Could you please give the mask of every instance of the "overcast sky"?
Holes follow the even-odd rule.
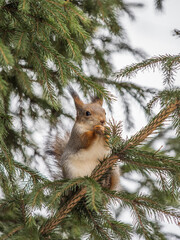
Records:
[[[135,9],[135,13],[136,19],[134,22],[127,17],[123,18],[124,25],[127,31],[130,42],[132,46],[136,48],[140,48],[145,51],[148,55],[148,57],[163,55],[168,54],[179,54],[180,39],[172,35],[173,29],[180,29],[180,0],[164,0],[164,10],[161,12],[157,11],[154,6],[154,0],[145,0],[140,2],[145,4],[144,8]],[[159,89],[164,88],[163,83],[163,77],[162,72],[158,70],[154,72],[150,70],[137,74],[137,76],[131,80],[136,83],[148,87],[155,87]],[[136,62],[136,59],[130,54],[126,53],[122,54],[116,53],[113,57],[113,62],[115,65],[117,71],[126,66]],[[137,117],[135,122],[136,128],[129,131],[124,130],[124,134],[129,136],[135,133],[135,132],[146,124],[146,120],[143,113],[136,103],[133,103],[134,111]],[[113,116],[117,119],[122,119],[122,112],[119,108],[119,103],[115,103]],[[180,72],[176,78],[175,84],[180,86]],[[130,2],[138,2],[133,0]]]
[[[128,17],[124,18],[124,22],[130,41],[134,47],[142,48],[151,56],[170,53],[171,54],[178,54],[179,44],[180,40],[172,36],[172,32],[175,28],[180,30],[180,0],[164,0],[164,9],[162,12],[158,11],[154,8],[154,0],[145,0],[141,1],[146,6],[143,8],[135,9],[135,13],[136,19],[135,21],[131,21]],[[117,70],[133,61],[133,59],[125,55],[125,59],[124,57],[123,60],[117,61],[117,58],[116,61]],[[138,2],[136,1],[130,1],[133,2]],[[116,57],[119,55],[117,53]]]

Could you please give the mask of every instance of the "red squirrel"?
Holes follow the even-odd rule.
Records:
[[[63,178],[67,178],[71,179],[79,177],[87,176],[91,176],[91,174],[94,169],[99,163],[101,161],[109,155],[111,151],[108,145],[108,138],[105,133],[106,115],[104,108],[102,108],[103,100],[96,97],[92,102],[88,104],[84,104],[75,91],[71,89],[71,94],[74,100],[76,108],[77,114],[75,123],[71,132],[70,137],[59,160],[62,170]],[[107,186],[112,190],[120,191],[120,186],[119,182],[120,175],[119,166],[114,166],[111,170]],[[56,143],[56,149],[58,146]]]

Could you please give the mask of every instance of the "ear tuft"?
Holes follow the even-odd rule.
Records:
[[[96,103],[100,105],[101,107],[103,103],[103,99],[96,96],[93,98],[92,99],[92,103]]]
[[[75,90],[71,87],[69,87],[69,91],[74,100],[76,108],[79,109],[84,105],[84,104],[80,98],[79,97],[79,96]]]

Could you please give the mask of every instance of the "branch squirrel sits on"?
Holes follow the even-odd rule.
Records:
[[[70,91],[75,103],[77,113],[76,120],[70,135],[69,140],[64,148],[63,153],[59,155],[58,159],[62,170],[63,178],[66,179],[70,179],[87,176],[90,176],[92,172],[99,163],[111,153],[110,149],[107,142],[108,141],[108,137],[105,133],[106,114],[104,109],[102,107],[103,101],[97,97],[93,99],[91,103],[87,104],[84,104],[76,92],[71,88]],[[102,185],[116,191],[120,190],[120,173],[119,166],[114,166],[111,170],[110,174],[106,177],[105,181]],[[58,151],[58,141],[54,149]],[[56,157],[57,159],[57,155],[55,152]]]

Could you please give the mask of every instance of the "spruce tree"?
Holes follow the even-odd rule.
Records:
[[[81,1],[71,0],[0,0],[0,188],[0,239],[42,239],[97,239],[131,239],[134,233],[147,239],[170,239],[169,235],[162,232],[159,220],[172,221],[179,224],[178,202],[180,173],[179,150],[180,110],[180,90],[174,84],[175,73],[179,69],[180,61],[180,55],[167,55],[146,59],[143,51],[133,48],[129,45],[124,26],[120,23],[124,13],[134,20],[135,8],[144,6],[142,4],[116,0],[87,0]],[[110,121],[107,130],[110,136],[109,143],[112,150],[112,155],[99,164],[90,177],[79,178],[71,180],[53,179],[46,174],[42,175],[34,167],[40,159],[49,164],[47,155],[42,154],[41,148],[37,143],[35,136],[38,121],[48,127],[48,132],[56,131],[58,122],[68,118],[73,119],[72,115],[68,113],[63,103],[65,99],[69,99],[67,91],[69,84],[78,87],[86,99],[93,94],[104,98],[110,108],[112,97],[110,92],[113,87],[122,97],[128,123],[130,119],[127,96],[134,98],[151,118],[146,126],[129,139],[123,140],[121,134],[121,122]],[[125,189],[119,192],[114,192],[100,186],[101,179],[105,177],[111,167],[120,160],[122,176],[130,179],[133,173],[137,173],[142,177],[138,181],[139,187],[137,191],[132,193]],[[160,91],[143,87],[126,80],[140,71],[158,67],[163,71],[165,89]],[[126,51],[141,58],[140,62],[126,67],[113,76],[114,70],[110,57],[113,51]],[[160,138],[174,128],[178,135],[168,139],[166,151],[157,150],[153,149],[153,142]],[[126,219],[117,220],[124,209],[130,209],[134,220],[133,224],[126,223]],[[114,217],[108,206],[113,201],[119,204]],[[153,117],[151,112],[158,101],[163,109]],[[160,10],[163,6],[163,1],[156,0],[154,5]],[[149,194],[142,194],[143,187],[148,188]],[[147,96],[151,96],[151,100],[147,106],[146,102]],[[174,30],[174,34],[179,36],[179,30]],[[173,150],[174,157],[167,154]],[[158,129],[158,133],[153,138],[152,135]],[[165,126],[167,119],[171,121]]]

